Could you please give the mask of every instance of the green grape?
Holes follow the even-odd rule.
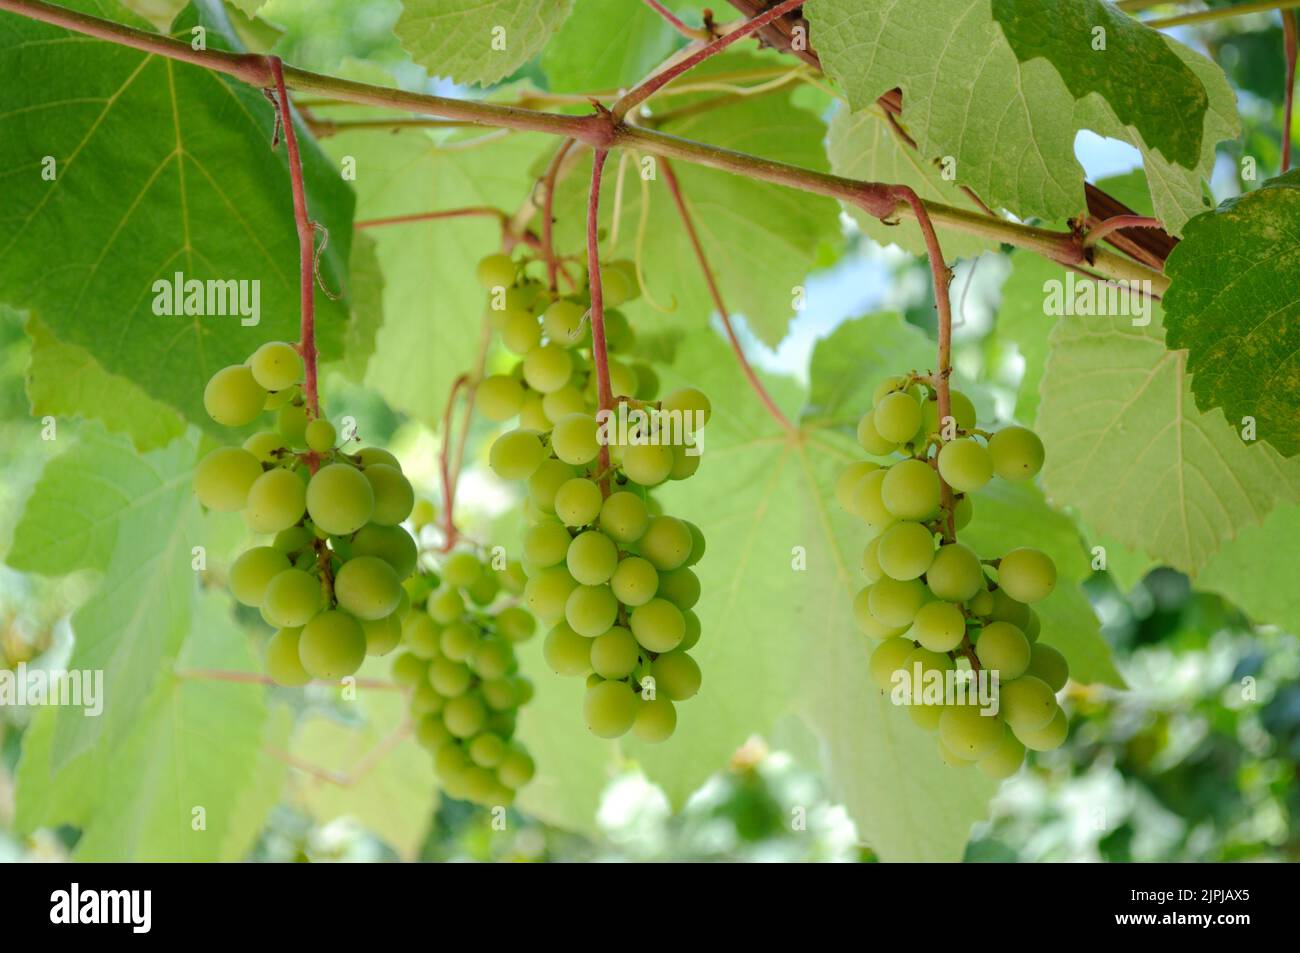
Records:
[[[374,506],[370,521],[382,525],[397,525],[409,516],[414,505],[414,494],[412,486],[405,476],[396,468],[384,464],[368,465],[362,472],[373,492]]]
[[[871,615],[883,625],[893,627],[910,625],[919,609],[927,600],[926,586],[918,580],[899,581],[885,576],[871,586],[868,598]]]
[[[547,457],[547,453],[538,435],[530,430],[517,429],[506,433],[497,438],[490,449],[489,458],[489,466],[498,477],[507,480],[524,480],[532,476]]]
[[[531,388],[544,394],[557,390],[568,382],[573,372],[573,360],[569,352],[558,344],[545,344],[534,347],[524,356],[523,367],[524,379]]]
[[[479,677],[486,679],[504,677],[515,663],[514,654],[508,642],[496,637],[487,637],[480,640],[470,660],[471,667]]]
[[[1027,611],[1027,623],[1021,628],[1028,642],[1032,645],[1037,641],[1041,631],[1041,621],[1037,613],[1031,607]]]
[[[931,530],[919,523],[906,521],[893,524],[880,536],[875,556],[882,572],[896,580],[908,580],[920,577],[929,567],[935,555],[934,535]]]
[[[556,422],[551,437],[551,449],[559,459],[565,463],[577,466],[585,465],[596,459],[599,454],[600,447],[597,441],[597,423],[593,415],[582,413],[568,414]]]
[[[1016,548],[1005,554],[1000,560],[998,566],[998,585],[1012,598],[1023,603],[1039,602],[1050,595],[1056,584],[1056,568],[1051,558],[1039,550],[1028,548]]]
[[[660,574],[658,595],[671,602],[683,611],[690,609],[697,604],[701,595],[701,584],[697,575],[686,567]]]
[[[366,638],[358,622],[344,611],[326,610],[315,615],[303,628],[300,638],[299,650],[303,668],[315,678],[333,681],[354,674],[360,667],[366,656]]]
[[[440,714],[445,704],[445,699],[425,681],[414,686],[410,694],[410,712],[415,719],[428,714]]]
[[[1035,731],[1046,727],[1059,708],[1049,684],[1031,675],[1023,675],[1015,680],[1000,683],[999,688],[1000,711],[1005,721],[1017,732],[1017,736],[1024,742],[1022,731]]]
[[[940,738],[950,751],[962,758],[973,761],[984,757],[993,751],[1002,740],[1005,727],[1001,718],[983,714],[983,709],[970,705],[951,705],[944,708],[939,721]]]
[[[650,665],[651,673],[654,680],[656,697],[665,697],[673,701],[684,701],[692,697],[699,691],[702,681],[702,676],[698,665],[693,658],[683,650],[679,649],[675,651],[661,653]]]
[[[524,389],[520,382],[510,375],[495,374],[485,377],[479,384],[475,393],[475,407],[482,416],[493,422],[501,422],[518,415],[522,407],[524,399]]]
[[[281,686],[294,687],[305,685],[311,681],[311,675],[304,669],[299,655],[300,627],[278,629],[267,643],[265,660],[267,673],[274,683]]]
[[[498,777],[503,784],[512,789],[517,789],[530,781],[534,774],[535,768],[532,758],[525,752],[518,748],[512,748],[504,757],[498,769]]]
[[[564,676],[573,676],[584,675],[592,669],[591,652],[594,641],[578,634],[565,622],[561,621],[550,630],[543,643],[543,656],[547,665],[558,674]]]
[[[672,570],[684,565],[691,554],[694,544],[694,538],[689,527],[683,521],[667,516],[655,516],[649,522],[647,528],[639,542],[640,554],[661,571]]]
[[[977,556],[970,548],[958,542],[941,545],[925,577],[930,590],[937,598],[951,602],[963,602],[975,596],[985,583],[981,565]]]
[[[966,436],[945,444],[937,456],[940,476],[955,490],[961,492],[972,492],[984,486],[992,477],[992,459],[988,451],[977,441]]]
[[[857,430],[857,438],[860,445],[866,452],[874,456],[886,456],[898,449],[897,443],[888,440],[879,434],[876,428],[873,411],[869,411],[860,418]]]
[[[622,469],[629,479],[642,486],[653,487],[667,480],[672,472],[674,464],[674,455],[671,447],[661,445],[643,444],[630,446],[624,450],[622,458]]]
[[[591,416],[588,412],[587,401],[581,392],[571,384],[566,385],[543,396],[542,401],[542,411],[549,422],[555,423],[567,415],[576,413]]]
[[[693,454],[688,452],[688,448],[681,446],[674,446],[672,450],[674,463],[669,475],[669,480],[678,481],[690,478],[698,471],[702,458],[701,454],[697,453]]]
[[[301,519],[305,511],[306,489],[302,479],[293,471],[283,468],[276,468],[263,473],[250,487],[244,512],[245,521],[255,533],[272,534],[290,528]]]
[[[260,387],[267,391],[274,392],[281,391],[292,386],[300,380],[303,374],[303,362],[296,349],[290,344],[283,342],[267,342],[260,346],[249,359],[247,363],[253,377]]]
[[[495,619],[498,632],[507,640],[515,643],[525,641],[533,636],[535,629],[535,620],[525,609],[515,606],[509,606],[500,611]]]
[[[599,531],[589,530],[578,535],[569,545],[566,557],[566,564],[570,574],[580,583],[587,586],[598,586],[608,581],[618,566],[618,551],[613,541]]]
[[[1045,452],[1041,441],[1033,431],[1017,426],[1009,426],[995,433],[989,441],[988,450],[991,457],[993,469],[999,477],[1011,481],[1030,479],[1040,471],[1045,458]]]
[[[968,396],[958,390],[950,390],[950,410],[958,429],[966,431],[976,426],[976,410]],[[928,435],[937,433],[941,430],[937,396],[933,399],[928,399],[923,402],[923,434]]]
[[[859,591],[856,595],[853,604],[853,616],[861,632],[875,639],[890,639],[903,634],[908,630],[908,625],[896,626],[888,626],[879,621],[870,611],[870,594],[872,586],[868,586]]]
[[[563,565],[542,570],[530,578],[526,584],[523,597],[526,605],[533,615],[545,622],[550,623],[565,617],[567,600],[578,584]]]
[[[615,260],[607,263],[600,268],[600,279],[603,303],[608,307],[616,307],[641,295],[634,262],[624,260]]]
[[[446,559],[442,566],[442,578],[447,585],[462,588],[467,588],[471,586],[481,578],[483,571],[482,563],[472,552],[462,551],[453,554]]]
[[[1048,751],[1060,747],[1066,739],[1069,727],[1068,720],[1063,710],[1057,706],[1052,717],[1044,727],[1033,729],[1025,729],[1013,726],[1017,739],[1023,743],[1026,748],[1036,751]]]
[[[276,431],[260,431],[253,434],[244,441],[243,448],[254,455],[260,463],[275,463],[282,457],[287,449],[283,437]]]
[[[400,600],[402,590],[396,574],[387,562],[377,557],[363,556],[346,561],[335,576],[334,591],[340,607],[359,619],[366,620],[380,619],[394,613]]]
[[[622,626],[615,626],[592,641],[590,653],[591,667],[596,674],[606,679],[623,679],[632,674],[640,659],[640,647],[630,631]]]
[[[909,458],[898,462],[889,468],[880,484],[881,500],[888,512],[899,519],[920,520],[930,519],[938,512],[941,492],[939,477],[929,465],[921,460]]]
[[[945,705],[941,703],[929,703],[919,699],[913,699],[906,707],[909,718],[920,727],[927,731],[936,731]]]
[[[527,391],[519,415],[519,426],[524,429],[536,431],[540,433],[548,431],[552,425],[552,421],[545,411],[544,396],[532,391]]]
[[[441,655],[454,661],[468,663],[480,644],[479,635],[474,626],[462,621],[456,621],[447,625],[439,635],[439,650]]]
[[[881,691],[892,691],[894,673],[903,668],[914,647],[910,640],[902,638],[887,638],[874,649],[869,660],[868,668],[871,679]]]
[[[652,744],[664,742],[674,733],[677,721],[676,709],[672,701],[666,698],[657,698],[640,701],[633,726],[633,734],[641,741]]]
[[[412,688],[421,683],[427,681],[428,663],[414,654],[408,652],[400,655],[395,659],[392,668],[393,679],[397,684],[407,688]]]
[[[479,260],[475,269],[476,278],[481,286],[490,291],[498,287],[508,287],[514,284],[517,268],[510,256],[503,254],[491,254]]]
[[[383,526],[371,523],[358,530],[351,541],[351,556],[355,558],[363,556],[376,556],[388,563],[401,580],[415,572],[418,556],[416,544],[409,533],[400,526]]]
[[[629,557],[619,562],[610,580],[611,589],[618,600],[625,605],[633,607],[640,606],[650,601],[658,591],[659,577],[655,567],[647,560],[640,557]]]
[[[272,547],[261,546],[251,548],[240,555],[230,567],[229,582],[232,593],[238,601],[247,606],[259,607],[262,603],[265,592],[272,578],[290,568],[289,559],[280,551]]]
[[[953,513],[954,521],[954,529],[959,531],[965,528],[970,522],[973,516],[973,504],[969,496],[963,496],[956,500]]]
[[[968,601],[968,605],[972,613],[977,616],[986,617],[992,612],[994,605],[994,594],[983,587]]]
[[[337,434],[335,428],[329,421],[322,418],[310,420],[305,430],[305,439],[308,449],[320,453],[327,452],[333,448]]]
[[[985,626],[979,636],[975,646],[977,657],[984,668],[997,670],[1002,680],[1016,679],[1026,671],[1030,658],[1030,645],[1020,629],[1005,622],[991,622]]]
[[[366,641],[366,655],[371,656],[384,656],[400,645],[402,634],[402,620],[399,611],[381,619],[360,621]]]
[[[685,432],[693,432],[707,423],[711,416],[711,403],[706,395],[695,387],[684,387],[667,395],[660,401],[660,409],[666,412],[683,414]]]
[[[856,485],[850,511],[864,521],[870,527],[879,533],[894,522],[895,518],[885,506],[882,497],[882,485],[889,472],[882,467],[866,474]]]
[[[948,602],[936,601],[924,605],[916,612],[909,635],[931,652],[946,652],[954,650],[961,642],[966,630],[965,619],[958,607]]]
[[[691,610],[687,609],[682,611],[683,618],[685,623],[685,635],[677,648],[681,651],[688,651],[697,645],[702,633],[702,626],[698,615]]]
[[[904,386],[908,380],[904,375],[893,375],[885,378],[880,381],[873,392],[873,404],[878,404],[888,395],[897,392],[906,392],[919,401],[923,390],[915,383],[910,386]]]
[[[581,341],[586,309],[581,305],[565,298],[552,303],[543,314],[543,324],[550,340],[566,348],[575,346]]]
[[[284,442],[288,447],[301,449],[306,447],[306,430],[309,422],[305,408],[295,404],[290,404],[283,407],[278,411],[276,428],[282,436]]]
[[[631,728],[635,720],[639,704],[639,698],[629,685],[620,681],[602,681],[588,688],[584,696],[583,707],[583,718],[590,731],[599,737],[610,739],[623,735]]]
[[[399,460],[389,451],[380,447],[370,446],[359,450],[356,455],[363,469],[377,465],[383,465],[392,467],[400,472],[402,468]]]
[[[430,662],[427,673],[427,681],[439,694],[448,699],[460,696],[468,690],[473,680],[473,676],[468,666],[460,662],[439,656]]]
[[[539,568],[545,568],[556,565],[565,560],[572,539],[564,525],[554,519],[532,525],[524,534],[522,545],[524,558]]]
[[[506,753],[506,742],[499,736],[488,732],[484,732],[473,737],[468,747],[468,751],[471,758],[475,763],[484,768],[495,768],[500,764]]]
[[[264,411],[277,411],[301,398],[301,389],[295,385],[276,392],[268,392],[264,407]]]
[[[869,541],[864,550],[861,565],[864,574],[871,583],[878,580],[884,575],[884,571],[879,562],[879,548],[881,537],[877,535]]]
[[[315,576],[299,569],[286,569],[270,580],[264,593],[261,606],[264,615],[276,625],[282,628],[304,626],[321,608],[322,600],[321,583]]]
[[[1068,662],[1059,651],[1045,644],[1038,643],[1031,645],[1030,660],[1025,674],[1042,680],[1055,693],[1063,689],[1069,677]]]
[[[497,711],[512,709],[518,704],[518,696],[511,681],[506,678],[486,679],[479,687],[481,694],[486,705],[491,709]]]
[[[500,580],[503,588],[508,592],[515,595],[522,595],[527,579],[527,574],[524,570],[522,563],[518,560],[508,560],[505,569],[499,572]]]
[[[881,438],[895,444],[909,443],[917,434],[922,424],[922,407],[913,396],[905,392],[895,392],[888,395],[875,405],[872,413],[876,432]]]
[[[836,479],[835,490],[835,498],[842,509],[855,515],[854,504],[857,497],[856,492],[859,481],[871,472],[880,469],[879,465],[870,461],[858,461],[845,468]]]
[[[559,487],[555,495],[555,513],[569,527],[587,526],[595,522],[602,506],[603,500],[599,487],[595,482],[584,478],[571,478]]]
[[[628,544],[636,542],[644,534],[649,522],[649,515],[645,504],[640,497],[630,491],[620,491],[612,494],[604,501],[599,516],[599,524],[602,531],[618,543]]]
[[[434,771],[442,781],[445,789],[455,797],[454,787],[460,787],[463,791],[463,781],[457,784],[457,779],[467,771],[470,765],[468,757],[462,747],[453,741],[449,741],[438,748],[435,753],[434,764]]]
[[[203,398],[205,409],[214,421],[227,427],[242,427],[254,421],[262,412],[267,399],[267,391],[258,384],[250,368],[243,365],[231,365],[215,372],[205,387]]]
[[[1002,780],[1013,775],[1019,770],[1025,759],[1025,747],[1009,728],[1004,728],[1003,735],[997,745],[987,754],[980,759],[977,764],[979,771],[987,777],[994,780]]]
[[[306,490],[306,510],[317,527],[330,535],[343,536],[350,535],[369,521],[375,509],[375,495],[370,483],[361,471],[350,465],[337,463],[324,467],[311,477]]]
[[[605,337],[607,350],[611,353],[623,353],[632,350],[636,343],[635,334],[626,316],[619,310],[607,309],[605,313]],[[626,392],[626,396],[633,396],[636,390]],[[589,336],[584,333],[583,338],[589,341]]]
[[[974,762],[964,758],[949,749],[940,737],[938,744],[938,750],[941,761],[948,767],[960,769],[970,767]]]
[[[262,474],[262,468],[257,458],[246,449],[231,447],[219,447],[209,452],[197,465],[194,476],[194,487],[197,498],[202,505],[217,512],[234,512],[245,508],[251,487]]]
[[[616,396],[631,396],[638,390],[638,383],[635,372],[631,367],[616,360],[610,360],[608,364],[610,375],[611,392]],[[589,382],[595,380],[593,375]],[[608,339],[608,323],[607,325],[607,341]]]
[[[457,589],[447,586],[443,586],[429,595],[426,605],[426,610],[431,618],[435,621],[445,625],[457,620],[465,611],[465,604],[462,596]]]
[[[546,459],[542,463],[528,479],[529,497],[544,512],[554,512],[556,495],[560,487],[576,475],[573,468],[555,459]]]
[[[985,613],[981,613],[993,621],[1003,621],[1008,622],[1023,630],[1029,623],[1029,607],[1023,603],[1015,600],[1003,589],[999,588],[991,591],[992,607]]]
[[[541,329],[534,315],[529,311],[509,312],[501,321],[501,337],[503,345],[512,353],[523,356],[540,346],[541,338]]]
[[[442,714],[444,725],[452,735],[462,739],[471,737],[482,730],[487,719],[487,711],[482,701],[475,694],[463,694],[449,700],[444,707]]]
[[[618,610],[618,603],[608,586],[578,585],[571,592],[565,604],[565,618],[571,628],[580,635],[589,638],[594,638],[606,632],[615,622]]]
[[[682,520],[691,534],[692,542],[691,551],[683,565],[688,567],[696,565],[704,556],[706,549],[706,541],[702,531],[696,524],[686,520]]]
[[[452,737],[445,727],[440,717],[435,713],[425,713],[416,724],[414,732],[417,743],[429,751],[435,751]]]
[[[629,625],[637,641],[650,652],[661,653],[669,652],[681,643],[685,635],[685,620],[679,608],[665,599],[655,598],[633,610],[629,618]]]

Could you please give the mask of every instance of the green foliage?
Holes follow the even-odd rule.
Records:
[[[460,83],[491,84],[506,77],[529,60],[543,47],[569,14],[574,0],[407,0],[403,0],[403,12],[395,28],[397,35],[414,60],[434,74],[448,77]]]

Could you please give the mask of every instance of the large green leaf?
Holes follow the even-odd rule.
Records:
[[[679,45],[681,39],[672,26],[645,4],[629,4],[623,0],[575,0],[573,13],[546,46],[540,62],[551,90],[559,92],[591,92],[629,87],[647,75]]]
[[[150,396],[181,411],[190,420],[213,428],[200,399],[207,376],[222,366],[243,361],[262,341],[298,338],[298,249],[284,149],[270,150],[273,110],[259,92],[210,71],[90,38],[4,12],[0,24],[0,186],[5,192],[5,211],[0,220],[0,298],[28,311],[64,343],[84,349],[110,374],[126,377]],[[155,315],[155,281],[171,281],[178,271],[188,279],[259,282],[260,324],[243,327],[240,316]],[[302,129],[304,163],[311,215],[331,230],[321,269],[332,287],[341,286],[351,238],[351,194]],[[324,357],[337,355],[347,308],[318,295],[319,336]],[[108,1],[67,4],[138,24],[130,14]],[[205,20],[210,48],[224,45],[217,23]],[[177,22],[178,33],[188,41],[192,7]],[[43,177],[47,156],[56,163],[53,182]]]
[[[1300,404],[1300,296],[1294,283],[1300,250],[1300,170],[1295,170],[1192,220],[1166,265],[1172,283],[1165,300],[1168,347],[1187,349],[1186,362],[1198,408],[1206,411],[1221,407],[1234,424],[1249,416],[1255,419],[1258,436],[1289,458],[1300,452],[1300,436],[1296,409]]]
[[[1235,539],[1224,545],[1197,577],[1197,588],[1220,593],[1247,612],[1255,621],[1276,624],[1294,634],[1300,634],[1300,587],[1296,587],[1296,567],[1300,552],[1300,505],[1283,503],[1267,515],[1261,524],[1243,527]]]
[[[403,0],[403,11],[394,29],[402,45],[415,61],[435,75],[448,77],[460,83],[492,84],[509,75],[537,54],[569,15],[574,0]]]
[[[811,357],[809,402],[804,414],[820,426],[832,426],[855,432],[860,417],[872,406],[875,387],[884,376],[917,370],[925,372],[934,366],[937,356],[935,342],[896,312],[880,312],[868,318],[844,322],[815,348]]]

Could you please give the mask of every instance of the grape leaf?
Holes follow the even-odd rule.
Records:
[[[997,313],[998,336],[1013,341],[1024,362],[1024,369],[1016,396],[1015,417],[1032,424],[1039,406],[1039,387],[1049,350],[1048,338],[1057,319],[1048,313],[1045,307],[1047,282],[1064,282],[1065,271],[1056,263],[1036,255],[1017,251],[1010,256],[1011,270],[1001,289],[1001,299]]]
[[[1042,385],[1037,427],[1048,452],[1042,478],[1049,500],[1076,507],[1089,528],[1195,576],[1219,547],[1242,527],[1260,521],[1278,501],[1300,499],[1300,462],[1283,460],[1268,445],[1243,443],[1218,410],[1203,414],[1194,406],[1185,366],[1185,352],[1166,350],[1158,306],[1148,327],[1134,327],[1129,316],[1074,317],[1056,322]]]
[[[882,312],[842,323],[812,351],[810,372],[811,392],[805,416],[820,425],[839,427],[854,433],[861,415],[872,406],[875,387],[883,376],[915,370],[928,371],[936,360],[935,342],[895,312]]]
[[[3,12],[0,36],[0,88],[7,90],[0,125],[0,175],[7,200],[0,221],[0,297],[40,320],[61,342],[83,348],[110,374],[120,375],[204,427],[215,427],[202,408],[203,381],[221,366],[241,362],[266,339],[296,339],[298,322],[298,251],[284,149],[271,152],[272,109],[259,92],[210,72]],[[188,279],[260,282],[260,324],[246,327],[235,316],[155,315],[155,281],[171,281],[178,271]],[[351,194],[303,129],[301,133],[311,216],[329,228],[331,239],[320,262],[327,285],[340,287],[351,238]],[[322,295],[317,299],[320,346],[326,358],[337,356],[346,309]],[[226,46],[215,23],[187,8],[174,27],[188,41],[190,23],[203,22],[210,48]],[[116,5],[87,1],[72,6],[138,24],[136,19]]]
[[[1289,503],[1276,506],[1260,524],[1243,527],[1236,538],[1226,543],[1211,559],[1196,579],[1197,588],[1222,594],[1258,622],[1274,623],[1293,634],[1300,634],[1300,589],[1295,584],[1295,562],[1296,542],[1300,537],[1300,505]]]
[[[1296,244],[1300,237],[1300,169],[1264,183],[1258,190],[1224,202],[1218,209],[1197,217],[1187,226],[1184,238],[1170,255],[1166,268],[1172,284],[1164,301],[1168,347],[1187,349],[1186,365],[1198,408],[1207,411],[1220,407],[1234,423],[1249,415],[1256,421],[1258,436],[1288,458],[1300,453],[1300,431],[1297,427],[1296,408],[1300,403],[1300,296],[1295,289]]]
[[[509,75],[538,53],[569,15],[574,0],[403,0],[403,11],[393,30],[403,46],[416,62],[436,75],[448,77],[459,83],[492,84]]]
[[[369,362],[375,351],[376,339],[383,320],[383,302],[384,278],[374,239],[362,232],[354,240],[349,266],[351,317],[345,337],[341,367],[345,375],[354,382],[361,383],[365,377]]]
[[[574,12],[546,45],[540,61],[550,89],[557,92],[592,92],[630,87],[653,70],[679,43],[680,37],[670,25],[646,4],[630,5],[623,0],[575,0]]]

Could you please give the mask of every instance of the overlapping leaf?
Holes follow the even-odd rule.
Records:
[[[403,0],[403,12],[394,29],[403,46],[415,61],[436,75],[448,77],[460,83],[491,84],[511,74],[540,51],[569,15],[574,0]]]

